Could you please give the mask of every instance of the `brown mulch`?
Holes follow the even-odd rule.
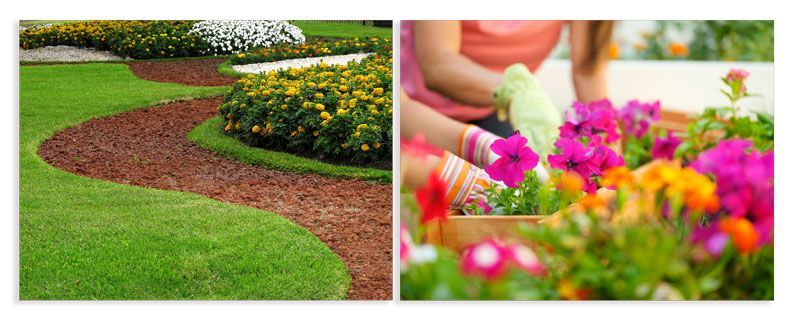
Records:
[[[219,74],[217,70],[219,65],[225,61],[224,57],[217,59],[197,59],[165,61],[141,61],[128,63],[129,68],[136,76],[146,80],[161,82],[177,83],[195,86],[223,86],[233,84],[237,79]]]
[[[58,133],[39,148],[39,155],[53,166],[85,176],[139,186],[198,193],[218,200],[250,206],[274,212],[306,228],[317,236],[339,255],[349,270],[352,279],[348,298],[362,300],[392,300],[392,185],[370,184],[364,181],[326,178],[315,174],[297,174],[270,170],[228,159],[192,143],[186,136],[191,129],[214,115],[216,106],[222,102],[220,97],[208,99],[175,102],[167,105],[141,109],[109,117],[91,120]]]

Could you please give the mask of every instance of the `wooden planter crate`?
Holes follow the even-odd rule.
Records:
[[[426,238],[428,243],[445,246],[454,250],[459,251],[471,244],[479,242],[490,237],[496,237],[506,239],[513,239],[516,235],[515,233],[520,224],[529,224],[536,225],[540,221],[548,217],[547,215],[482,215],[470,216],[458,214],[451,214],[445,222],[436,221],[431,223],[427,226]]]

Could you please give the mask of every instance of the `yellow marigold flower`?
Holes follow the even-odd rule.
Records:
[[[313,131],[313,136],[315,136],[315,137],[320,135],[320,132],[318,131]]]
[[[353,136],[357,138],[360,137],[361,134],[360,131],[358,131],[354,133]]]
[[[379,149],[381,146],[382,145],[378,142],[374,142],[372,145],[373,148],[375,149]]]
[[[320,99],[324,98],[324,94],[320,93],[315,93],[314,97],[318,99]]]
[[[323,111],[322,113],[321,111],[320,117],[321,119],[326,120],[330,118],[331,117],[329,113],[325,111]]]
[[[253,97],[257,94],[254,92],[248,92],[247,95],[249,97]]]
[[[261,130],[261,128],[257,125],[256,125],[252,127],[251,132],[255,134],[259,133]]]
[[[283,104],[282,106],[281,104],[281,109],[284,110],[285,110],[289,107],[288,106],[287,104]]]
[[[347,113],[347,111],[343,109],[338,109],[337,112],[338,115],[342,115]]]
[[[325,106],[323,104],[319,103],[318,102],[315,106],[316,110],[320,111],[324,111],[325,110]]]
[[[362,90],[355,90],[357,91],[353,91],[352,95],[355,97],[359,97],[365,94]]]
[[[298,132],[302,133],[305,132],[305,128],[302,126],[298,126]]]
[[[298,132],[296,131],[292,131],[291,136],[292,137],[296,136]]]
[[[349,148],[349,144],[345,143],[344,143],[340,145],[341,147],[347,149],[345,148]]]
[[[361,124],[356,127],[356,130],[359,131],[363,129],[368,127],[368,125],[364,123],[365,124]]]
[[[375,115],[379,114],[379,111],[378,111],[374,109],[372,111],[371,109],[371,114]]]
[[[225,127],[224,130],[226,131],[230,131],[230,130],[232,126],[231,122],[228,122]]]
[[[345,85],[341,85],[338,90],[342,92],[345,92],[349,90],[349,87]]]
[[[363,152],[369,151],[370,148],[369,145],[365,144],[362,144],[360,148]]]
[[[241,53],[237,55],[237,57],[242,58],[246,57],[245,56],[245,54]]]
[[[238,130],[242,129],[241,128],[241,124],[242,123],[238,122],[235,124],[235,129]]]
[[[373,95],[379,95],[383,94],[384,91],[383,88],[374,88],[372,92]]]
[[[231,113],[228,113],[226,116],[227,119],[231,119],[232,115]]]
[[[314,82],[308,82],[307,85],[308,87],[313,89],[314,88],[316,87],[316,83]]]

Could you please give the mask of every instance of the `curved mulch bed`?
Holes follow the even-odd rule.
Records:
[[[130,70],[138,77],[147,80],[161,82],[177,83],[195,86],[223,86],[232,84],[238,79],[218,74],[218,66],[226,60],[225,58],[217,58],[215,59],[198,59],[163,61],[141,61],[128,63]]]
[[[175,102],[167,105],[141,109],[106,118],[94,119],[58,133],[39,147],[39,154],[45,161],[58,168],[89,177],[140,186],[197,193],[222,201],[246,205],[275,212],[303,226],[316,235],[341,257],[348,268],[352,279],[349,294],[350,299],[392,300],[392,185],[370,184],[364,181],[326,178],[315,174],[296,174],[264,169],[228,159],[192,143],[185,137],[192,128],[214,115],[221,98],[217,98]]]

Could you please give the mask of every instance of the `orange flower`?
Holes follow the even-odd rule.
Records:
[[[578,201],[578,202],[582,207],[588,210],[606,208],[607,204],[605,200],[595,194],[588,194]]]
[[[630,170],[626,167],[614,167],[605,171],[605,173],[601,181],[601,185],[605,187],[614,187],[619,188],[632,186],[634,183],[634,178]]]
[[[671,56],[680,57],[684,57],[688,56],[689,52],[688,48],[685,44],[677,42],[673,42],[669,44],[668,49],[669,53]]]
[[[620,54],[620,47],[618,43],[616,42],[612,42],[609,46],[609,52],[608,50],[609,58],[610,59],[615,59],[619,58]]]
[[[734,244],[740,253],[748,253],[753,251],[757,248],[760,235],[749,220],[742,218],[725,218],[720,221],[720,230],[728,234],[732,237]]]
[[[562,174],[559,181],[559,188],[565,191],[570,194],[575,194],[582,191],[584,184],[583,178],[575,172],[569,171]]]

